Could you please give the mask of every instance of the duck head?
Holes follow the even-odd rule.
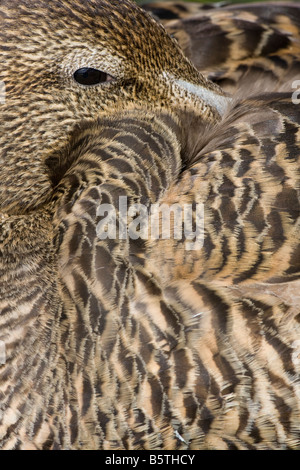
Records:
[[[218,120],[227,109],[228,99],[220,89],[201,75],[184,55],[176,41],[169,36],[161,25],[134,3],[128,0],[52,0],[0,0],[0,79],[2,94],[0,120],[0,211],[11,214],[27,212],[43,204],[48,200],[52,185],[47,162],[52,154],[67,144],[71,134],[84,123],[97,120],[101,115],[137,107],[168,110],[172,112],[191,111],[206,123]]]

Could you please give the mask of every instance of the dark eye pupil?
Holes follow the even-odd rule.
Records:
[[[86,85],[94,85],[107,81],[107,79],[108,75],[105,73],[99,70],[91,68],[82,68],[77,70],[74,74],[74,78],[79,84]]]

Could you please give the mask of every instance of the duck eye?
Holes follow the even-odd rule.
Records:
[[[112,77],[106,73],[96,69],[92,68],[82,68],[77,70],[74,74],[74,78],[79,84],[84,85],[95,85],[100,83],[107,82],[113,80],[113,77]]]

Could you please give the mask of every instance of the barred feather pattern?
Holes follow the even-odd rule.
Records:
[[[266,158],[263,154],[264,138],[254,140],[249,126],[242,132],[241,123],[230,124],[229,131],[240,129],[234,140],[240,151],[225,148],[204,154],[182,177],[173,194],[172,183],[180,174],[180,146],[178,140],[178,125],[170,119],[133,112],[123,117],[101,122],[101,127],[87,129],[73,144],[72,155],[77,155],[74,163],[62,179],[47,214],[35,214],[30,223],[27,217],[17,221],[25,239],[16,249],[28,249],[27,239],[44,234],[43,262],[37,259],[33,244],[27,265],[7,260],[3,269],[12,268],[13,284],[11,298],[16,298],[16,291],[25,293],[1,312],[1,331],[7,331],[9,366],[4,369],[1,383],[7,383],[7,389],[2,389],[2,406],[5,418],[2,424],[1,448],[101,448],[106,449],[297,448],[299,441],[298,365],[293,345],[299,336],[298,311],[289,304],[289,292],[282,288],[290,278],[291,295],[297,295],[297,282],[293,276],[296,269],[294,251],[297,247],[296,222],[292,210],[287,219],[285,204],[292,187],[287,183],[281,186],[266,165]],[[171,203],[192,199],[205,202],[206,233],[204,251],[189,252],[184,249],[185,240],[176,244],[169,240],[158,240],[153,246],[141,240],[99,240],[96,231],[98,205],[103,202],[115,205],[122,194],[134,202],[159,200]],[[286,235],[284,240],[273,233],[280,219]],[[282,118],[278,118],[278,141],[284,130]],[[265,173],[265,181],[256,182],[257,171]],[[254,221],[258,210],[264,234]],[[291,174],[296,161],[287,155]],[[232,186],[226,181],[234,178],[235,196],[231,196]],[[14,321],[16,317],[22,318],[22,329]],[[259,192],[264,194],[264,202],[257,202]],[[14,322],[14,335],[10,333],[9,322]],[[278,220],[271,213],[276,203]],[[290,273],[280,280],[289,265]],[[10,279],[6,273],[5,290]],[[143,150],[143,160],[140,156],[139,144]]]
[[[151,2],[144,5],[145,10],[151,13],[163,23],[168,31],[178,42],[186,55],[204,75],[230,93],[234,93],[244,86],[246,81],[252,85],[257,84],[257,89],[270,91],[270,81],[273,89],[284,86],[288,92],[291,88],[290,78],[295,79],[299,75],[300,27],[300,15],[298,5],[288,2],[268,2],[267,8],[263,2],[247,4],[206,4],[163,2]]]
[[[300,114],[289,93],[275,87],[261,94],[244,82],[226,114],[212,123],[199,122],[199,116],[173,107],[151,108],[140,102],[126,110],[112,109],[76,128],[46,160],[49,190],[41,205],[26,211],[1,212],[0,253],[0,339],[6,345],[6,364],[0,366],[0,449],[192,449],[299,449],[300,445],[299,238],[299,144]],[[129,204],[204,204],[204,244],[201,250],[188,250],[185,235],[180,239],[99,239],[99,204],[112,204],[118,213],[119,196],[126,196]]]

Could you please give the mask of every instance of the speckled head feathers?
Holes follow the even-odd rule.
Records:
[[[18,2],[2,0],[0,4],[0,80],[5,83],[6,99],[1,105],[0,122],[0,141],[1,175],[5,183],[0,190],[0,209],[5,212],[14,213],[26,210],[44,202],[51,186],[45,162],[49,156],[67,143],[73,130],[85,121],[95,120],[102,111],[109,112],[119,109],[126,109],[130,104],[175,109],[191,107],[208,120],[215,119],[219,111],[213,107],[214,96],[223,101],[223,94],[217,86],[207,81],[184,56],[178,45],[153,18],[130,1],[80,0],[58,0],[50,2],[39,0]],[[93,68],[108,74],[112,79],[108,82],[93,86],[85,86],[74,81],[74,72],[82,68]],[[203,93],[207,95],[208,101],[203,100]],[[30,193],[30,199],[27,195],[26,187]]]
[[[213,63],[215,69],[211,79],[234,90],[229,112],[222,116],[228,98],[195,69],[161,27],[129,1],[56,0],[0,0],[0,78],[6,85],[6,99],[0,105],[0,449],[101,449],[105,450],[300,449],[300,333],[299,162],[300,108],[292,100],[292,90],[286,88],[286,72],[292,81],[299,76],[300,8],[275,6],[220,7],[166,26],[204,74]],[[188,12],[188,3],[165,4],[170,16]],[[145,232],[141,218],[132,220],[132,209],[150,222]],[[85,68],[90,67],[93,85],[85,83]],[[104,224],[117,225],[115,232],[103,234]],[[164,221],[168,211],[171,231],[165,236]],[[150,5],[156,16],[167,11]],[[258,75],[264,81],[264,93],[256,82]],[[166,209],[153,221],[157,206]],[[171,229],[185,226],[179,237]],[[194,224],[200,239],[191,239]],[[152,237],[156,227],[162,236]]]

